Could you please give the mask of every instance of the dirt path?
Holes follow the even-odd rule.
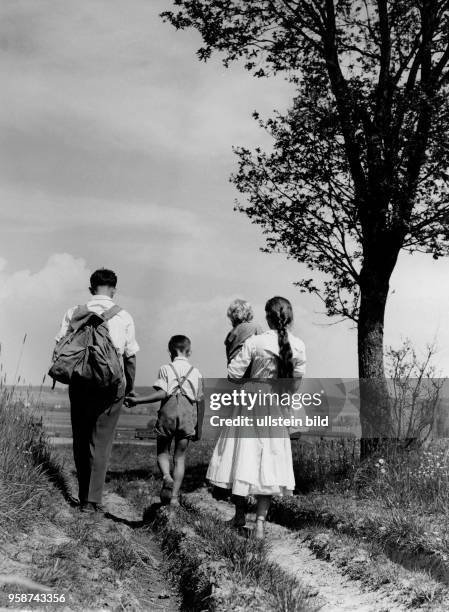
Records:
[[[356,612],[401,612],[406,609],[379,592],[364,591],[362,586],[359,582],[347,578],[331,563],[316,558],[310,549],[302,543],[295,533],[272,523],[269,527],[269,534],[272,559],[286,571],[300,576],[304,582],[317,591],[319,599],[324,602],[321,612]]]
[[[306,544],[300,538],[297,533],[270,522],[267,526],[267,538],[270,559],[277,564],[285,571],[298,578],[309,587],[312,592],[317,594],[317,602],[323,607],[319,609],[323,612],[405,612],[406,608],[389,597],[386,591],[381,590],[374,592],[365,590],[360,582],[344,576],[338,567],[328,561],[317,558]],[[215,500],[205,489],[185,496],[197,507],[204,511],[217,514],[221,519],[228,520],[232,518],[233,510],[230,504]],[[249,515],[248,522],[250,527],[254,525],[255,515]]]

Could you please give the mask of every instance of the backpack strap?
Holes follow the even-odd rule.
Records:
[[[190,375],[194,368],[195,367],[191,366],[187,373],[181,378],[172,363],[169,364],[175,375],[178,385],[179,390],[183,393],[183,386],[184,384],[188,379]],[[190,383],[192,387],[194,393],[195,395],[195,389],[194,391],[193,383],[189,380]]]
[[[108,321],[119,313],[122,309],[119,305],[114,305],[109,309],[102,314],[102,318],[106,321]]]

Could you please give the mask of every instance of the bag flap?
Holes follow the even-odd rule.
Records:
[[[83,306],[78,306],[74,312],[72,317],[70,321],[70,327],[73,331],[77,331],[80,328],[93,316],[98,318],[98,315],[88,309],[86,305],[81,305]]]

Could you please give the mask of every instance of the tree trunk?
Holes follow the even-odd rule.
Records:
[[[391,421],[387,388],[384,370],[384,319],[386,303],[388,294],[390,273],[383,269],[381,275],[378,269],[374,272],[368,272],[365,267],[362,277],[360,304],[358,326],[358,352],[360,387],[360,417],[362,430],[361,451],[361,459],[365,458],[378,447],[380,440],[391,435],[390,425]]]

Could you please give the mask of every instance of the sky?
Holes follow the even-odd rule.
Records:
[[[166,345],[171,334],[184,333],[193,339],[193,361],[207,377],[225,375],[224,338],[229,328],[225,310],[232,299],[240,296],[253,303],[257,319],[262,322],[265,299],[277,294],[292,299],[295,315],[295,331],[306,343],[309,377],[352,377],[357,375],[356,334],[352,325],[327,319],[318,299],[301,294],[292,284],[308,274],[302,264],[259,252],[264,238],[245,216],[232,210],[237,194],[228,177],[236,168],[235,145],[270,147],[270,141],[250,115],[256,108],[264,117],[288,107],[294,91],[283,79],[254,80],[239,64],[226,71],[217,58],[204,65],[194,55],[201,42],[195,31],[177,32],[159,18],[159,12],[172,6],[171,0],[3,0],[0,6],[0,79],[3,85],[0,112],[0,332],[2,366],[11,383],[17,371],[25,383],[39,384],[49,365],[51,353],[62,316],[69,307],[86,301],[89,275],[97,267],[113,268],[119,276],[117,302],[134,316],[140,348],[137,384],[150,384],[167,356]],[[449,260],[436,261],[425,255],[402,256],[394,273],[386,318],[386,343],[398,346],[408,336],[419,351],[435,339],[438,347],[437,364],[443,374],[449,375]]]

